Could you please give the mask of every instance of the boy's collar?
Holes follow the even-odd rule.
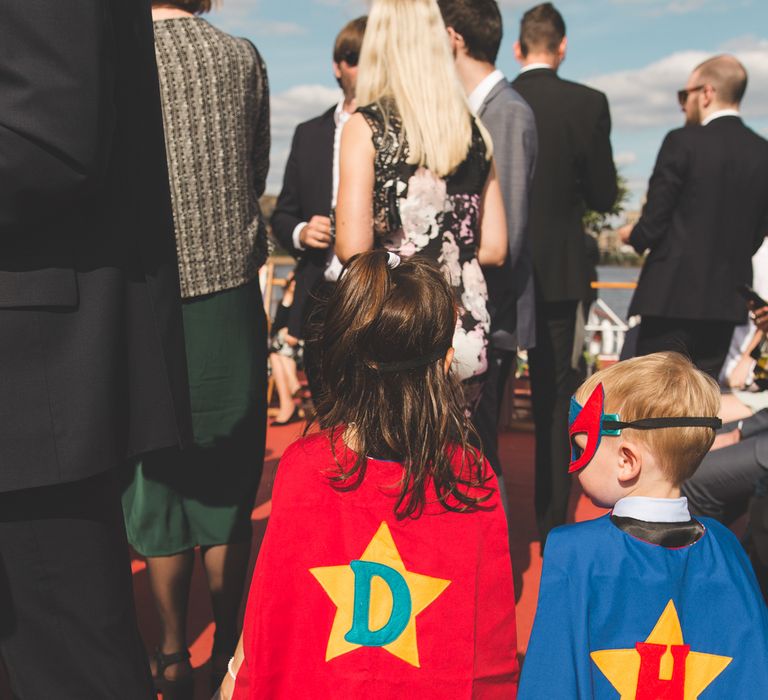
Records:
[[[648,522],[687,522],[691,520],[691,516],[688,506],[687,498],[682,496],[678,498],[658,498],[638,496],[630,496],[621,499],[613,506],[612,515],[619,517],[627,517]]]

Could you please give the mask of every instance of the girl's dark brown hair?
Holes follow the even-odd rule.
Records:
[[[485,484],[482,454],[468,443],[473,430],[465,414],[463,392],[457,379],[444,369],[445,354],[451,346],[457,316],[452,293],[441,271],[432,261],[413,257],[390,269],[386,251],[373,251],[352,257],[327,303],[317,343],[322,350],[322,391],[316,402],[316,419],[322,429],[328,430],[339,470],[333,478],[340,488],[353,488],[365,475],[367,456],[400,462],[406,470],[394,511],[400,519],[418,515],[426,504],[428,484],[433,483],[438,501],[448,510],[460,511],[475,508],[490,497],[492,489]],[[341,463],[335,450],[341,432],[351,425],[356,455],[355,464]]]

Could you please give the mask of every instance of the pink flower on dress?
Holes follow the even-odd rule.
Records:
[[[453,225],[457,231],[460,240],[466,246],[474,246],[477,242],[477,230],[479,223],[479,199],[478,195],[461,194],[451,195],[453,206],[453,216],[454,220]]]
[[[399,200],[399,209],[403,230],[407,239],[411,240],[417,251],[426,247],[431,239],[436,238],[440,232],[440,221],[449,204],[447,196],[445,182],[426,168],[420,167],[408,181],[408,196]]]
[[[481,374],[487,371],[487,361],[486,352],[487,340],[483,328],[479,326],[469,331],[465,331],[459,323],[455,331],[453,340],[454,350],[454,359],[452,365],[459,380],[466,380],[473,376]]]
[[[445,231],[443,237],[441,254],[438,260],[442,267],[444,274],[452,287],[460,287],[462,277],[461,268],[459,260],[460,251],[453,235],[450,231]]]
[[[461,298],[462,305],[475,321],[489,325],[490,321],[486,304],[488,297],[486,280],[476,257],[462,264],[461,275],[463,290]]]

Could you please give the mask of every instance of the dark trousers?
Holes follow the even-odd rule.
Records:
[[[570,446],[568,432],[568,416],[570,400],[579,383],[579,372],[572,367],[572,359],[577,306],[577,301],[539,302],[536,307],[536,322],[537,346],[528,352],[529,358],[536,449],[535,460],[535,510],[542,546],[550,529],[565,523],[571,484],[568,468],[570,457]]]
[[[111,472],[78,482],[0,494],[0,646],[15,697],[21,700],[81,700],[103,698],[113,700],[148,700],[156,697],[136,622],[129,560],[119,496]]]
[[[766,438],[763,434],[744,439],[733,445],[709,452],[705,457],[693,476],[683,484],[681,491],[688,499],[691,512],[695,515],[709,516],[729,525],[740,517],[746,512],[759,480],[768,473],[758,461],[756,456],[755,441]]]
[[[674,351],[687,356],[697,367],[717,380],[721,369],[727,355],[735,325],[733,322],[721,321],[678,319],[649,316],[644,316],[641,321],[637,344],[637,356],[664,351]]]
[[[488,371],[480,400],[476,407],[472,417],[473,423],[482,443],[483,451],[497,477],[503,473],[498,452],[498,421],[505,388],[512,369],[515,365],[516,357],[516,352],[491,348],[488,355]]]

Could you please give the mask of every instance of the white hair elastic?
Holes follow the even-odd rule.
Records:
[[[398,267],[401,262],[401,257],[397,254],[392,252],[388,252],[387,264],[390,269],[394,269]]]

